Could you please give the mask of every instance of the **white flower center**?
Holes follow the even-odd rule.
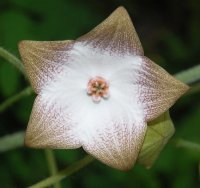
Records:
[[[93,98],[91,99],[95,102],[100,102],[101,98],[107,99],[109,96],[109,85],[107,81],[103,78],[99,76],[95,77],[89,80],[87,87],[87,94]]]

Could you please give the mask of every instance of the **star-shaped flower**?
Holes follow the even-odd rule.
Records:
[[[44,148],[48,147],[53,148],[67,149],[83,147],[84,150],[104,163],[112,167],[123,170],[128,170],[134,165],[142,145],[147,128],[147,122],[157,117],[171,107],[174,103],[188,88],[185,84],[180,82],[170,75],[163,69],[144,56],[143,50],[135,29],[127,12],[123,7],[119,7],[102,23],[87,34],[75,40],[46,42],[26,41],[22,41],[19,46],[22,59],[31,84],[37,95],[32,112],[26,133],[25,142],[29,147]]]

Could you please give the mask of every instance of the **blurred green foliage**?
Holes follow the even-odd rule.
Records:
[[[172,74],[200,63],[200,5],[199,0],[165,0],[161,1],[157,0],[94,0],[42,0],[0,0],[0,46],[2,46],[14,54],[18,56],[18,52],[17,45],[20,40],[52,40],[73,39],[87,32],[102,21],[118,6],[122,5],[126,7],[131,16],[144,48],[145,54]],[[155,165],[150,170],[146,170],[143,166],[137,165],[128,173],[120,172],[104,165],[97,161],[92,164],[78,173],[62,181],[63,187],[104,188],[116,187],[137,188],[196,188],[199,184],[199,174],[198,165],[200,157],[199,153],[181,148],[176,148],[173,144],[168,144],[161,154]],[[48,176],[49,174],[43,150],[37,150],[25,148],[15,150],[0,154],[0,187],[5,188],[20,187],[26,187]],[[179,137],[200,143],[200,105],[199,94],[192,94],[180,99],[172,109],[171,114],[173,120],[176,128],[175,139]],[[33,104],[34,96],[23,99],[0,115],[0,136],[15,132],[19,130],[25,130]],[[0,58],[0,102],[22,90],[28,83],[20,73],[13,67]],[[55,151],[59,169],[63,168],[77,160],[83,157],[85,153],[81,150],[59,150]]]

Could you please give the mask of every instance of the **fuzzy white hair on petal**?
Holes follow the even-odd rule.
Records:
[[[137,79],[137,73],[140,69],[142,61],[139,56],[132,56],[128,55],[123,57],[116,54],[98,52],[98,50],[90,48],[78,43],[73,48],[70,52],[69,59],[61,74],[54,76],[57,78],[50,84],[49,84],[44,88],[42,93],[53,100],[57,102],[60,107],[70,112],[71,118],[74,123],[78,125],[78,132],[81,139],[86,139],[86,132],[95,131],[96,128],[101,128],[101,126],[109,126],[109,121],[118,121],[118,123],[130,122],[141,122],[144,118],[142,107],[138,102],[137,93],[138,89],[136,83]],[[93,77],[100,76],[109,82],[109,98],[102,99],[99,103],[95,103],[87,93],[87,85],[90,79],[95,78]]]

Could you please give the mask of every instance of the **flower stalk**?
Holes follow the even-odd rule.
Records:
[[[57,174],[57,169],[55,157],[54,153],[52,149],[45,149],[45,154],[49,169],[51,175],[53,176]],[[58,182],[54,184],[54,188],[59,188],[61,187],[59,183],[60,182]]]
[[[80,160],[63,170],[59,172],[55,175],[47,178],[39,182],[38,183],[31,186],[28,188],[37,188],[49,186],[55,183],[56,182],[60,181],[65,178],[75,173],[84,167],[88,165],[95,160],[94,158],[89,155],[86,156],[86,157]],[[177,147],[181,147],[192,150],[200,152],[200,144],[191,142],[192,141],[182,140],[184,139],[179,139],[177,140],[171,141],[176,144],[174,145]]]
[[[14,149],[21,147],[24,145],[24,131],[20,131],[18,132],[4,136],[0,138],[0,152],[6,152],[11,150]]]
[[[51,185],[55,183],[56,182],[60,181],[65,178],[71,175],[80,170],[89,164],[93,161],[94,161],[94,158],[89,155],[86,156],[82,159],[76,162],[70,166],[63,170],[57,173],[57,174],[47,178],[29,187],[30,188],[37,188],[46,187]]]
[[[15,56],[6,50],[4,48],[0,47],[0,57],[4,58],[6,60],[13,65],[23,74],[25,74],[24,67],[20,60]]]
[[[182,139],[178,139],[174,141],[176,146],[177,147],[181,147],[187,149],[193,150],[197,152],[200,152],[200,144],[189,141]]]
[[[26,88],[17,94],[9,98],[2,103],[0,105],[0,113],[1,113],[16,102],[23,98],[31,95],[32,93],[33,95],[33,91],[31,87],[28,87]]]
[[[186,70],[180,72],[174,75],[176,78],[185,83],[190,84],[196,83],[200,81],[200,65],[196,65],[198,66],[195,66]]]

